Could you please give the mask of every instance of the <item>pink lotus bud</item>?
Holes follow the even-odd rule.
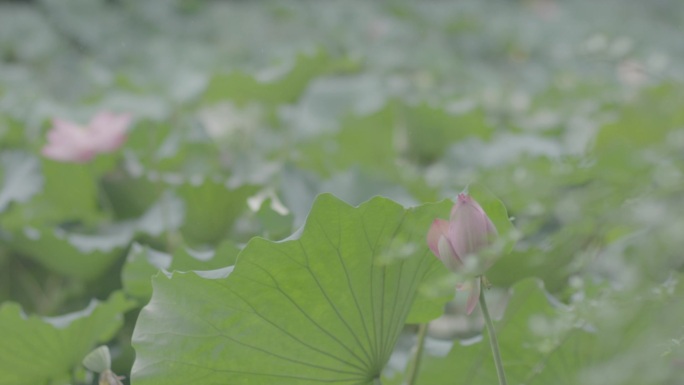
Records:
[[[99,153],[112,152],[119,148],[126,141],[126,133],[131,121],[130,115],[124,114],[119,115],[106,112],[101,112],[93,117],[89,124],[84,127],[72,122],[57,119],[53,119],[53,127],[47,134],[48,142],[42,149],[43,155],[54,160],[65,162],[85,163],[91,160]]]
[[[448,269],[454,272],[463,272],[465,267],[464,263],[466,256],[475,254],[492,243],[493,238],[498,234],[496,228],[480,205],[467,194],[459,194],[457,201],[451,211],[450,220],[435,219],[427,235],[427,243],[432,251]],[[470,293],[467,305],[467,313],[470,314],[477,304],[480,292],[480,276],[465,285],[470,285]],[[491,266],[491,261],[485,261],[481,267],[483,271]]]

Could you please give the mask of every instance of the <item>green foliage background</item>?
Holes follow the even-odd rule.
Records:
[[[463,292],[452,298],[454,281],[428,251],[423,239],[432,218],[447,218],[451,199],[468,186],[501,228],[514,225],[506,234],[518,242],[487,274],[505,362],[512,383],[682,385],[684,325],[681,274],[684,267],[684,154],[684,47],[681,43],[684,3],[678,1],[498,0],[449,2],[367,1],[36,0],[0,2],[0,342],[0,385],[95,383],[79,362],[91,349],[104,342],[111,347],[114,372],[127,376],[126,384],[221,383],[402,383],[416,323],[432,320],[418,384],[490,384],[495,378],[479,315],[465,317]],[[53,117],[83,122],[102,109],[131,113],[135,120],[124,148],[83,165],[54,162],[39,155]],[[299,243],[316,253],[289,250]]]

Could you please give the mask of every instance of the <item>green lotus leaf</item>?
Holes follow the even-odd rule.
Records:
[[[183,219],[184,206],[182,201],[170,193],[164,193],[156,203],[150,207],[144,215],[134,221],[124,221],[105,226],[92,233],[66,230],[59,227],[37,226],[24,226],[11,232],[0,232],[0,239],[17,251],[37,261],[51,270],[63,275],[85,280],[91,280],[99,276],[120,257],[136,235],[159,236],[165,232],[179,227]]]
[[[302,231],[285,241],[273,242],[260,238],[253,239],[240,254],[235,267],[212,272],[159,274],[153,280],[153,297],[141,313],[132,339],[137,353],[132,375],[135,385],[204,383],[259,384],[317,384],[327,382],[343,384],[369,384],[380,375],[406,322],[424,322],[439,316],[452,291],[435,292],[422,289],[449,272],[429,251],[425,242],[425,234],[434,217],[450,210],[451,202],[447,201],[406,209],[389,199],[378,197],[353,208],[328,193],[318,196]]]
[[[595,336],[575,326],[570,318],[565,318],[557,314],[562,311],[552,305],[539,280],[528,279],[513,285],[503,318],[495,323],[503,361],[509,383],[522,384],[576,384],[581,382],[577,376],[582,368],[591,357],[590,353],[594,347]],[[486,337],[476,342],[468,344],[455,343],[449,354],[445,357],[426,356],[423,362],[417,383],[422,384],[458,384],[466,385],[493,384],[498,382],[490,347]],[[490,306],[495,309],[502,304],[490,299]],[[399,383],[399,379],[387,382],[394,385]]]
[[[187,242],[198,244],[211,243],[217,243],[225,236],[241,213],[247,209],[247,198],[258,190],[258,185],[243,185],[231,188],[221,181],[206,178],[198,183],[188,182],[181,185],[179,193],[185,200],[185,221],[181,230]]]
[[[0,308],[0,337],[3,341],[0,345],[0,385],[24,385],[45,384],[68,379],[75,368],[80,367],[82,361],[95,345],[110,340],[123,324],[123,313],[132,308],[133,302],[129,300],[120,292],[114,292],[106,302],[92,301],[86,309],[61,316],[44,318],[24,315],[19,305],[9,302],[3,304]]]
[[[7,152],[0,155],[0,180],[2,180],[2,187],[0,187],[0,212],[5,211],[11,202],[25,202],[42,189],[43,183],[43,178],[40,172],[40,165],[37,159],[29,156],[20,152]]]
[[[299,54],[296,58],[291,69],[282,75],[272,80],[264,81],[250,74],[240,71],[217,74],[212,77],[203,96],[204,102],[213,103],[228,100],[244,103],[250,101],[255,101],[275,104],[294,101],[303,91],[311,79],[329,70],[332,64],[330,59],[326,53],[319,51],[312,55]]]

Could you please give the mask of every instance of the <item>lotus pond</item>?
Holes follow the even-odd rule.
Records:
[[[501,383],[503,371],[509,384],[684,385],[684,29],[684,1],[580,0],[383,1],[0,0],[0,385],[340,384],[473,385]],[[497,336],[498,361],[490,343]]]

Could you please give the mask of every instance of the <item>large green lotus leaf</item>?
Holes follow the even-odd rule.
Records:
[[[184,236],[189,243],[217,243],[227,234],[234,222],[247,208],[247,198],[258,190],[258,186],[252,185],[244,185],[234,188],[227,187],[225,183],[207,178],[199,183],[188,182],[182,185],[179,192],[185,201],[185,221],[181,229]]]
[[[517,384],[541,385],[550,383],[571,385],[579,383],[577,377],[586,360],[590,359],[595,336],[575,327],[571,318],[563,318],[558,310],[550,302],[540,282],[534,279],[527,279],[513,286],[512,293],[502,319],[495,322],[502,358],[509,383]],[[486,338],[467,345],[456,343],[446,357],[424,356],[417,384],[447,384],[480,385],[498,383],[497,377],[489,344]],[[398,384],[400,379],[394,379],[388,383]],[[489,307],[496,308],[499,304],[492,302]]]
[[[114,292],[106,302],[100,302],[93,300],[87,308],[81,311],[57,317],[43,318],[24,315],[20,307],[13,303],[4,303],[0,309],[0,336],[2,340],[0,347],[0,385],[68,384],[73,370],[81,365],[81,361],[96,344],[105,342],[112,338],[123,324],[123,314],[133,307],[133,303],[125,298],[121,292]]]
[[[419,289],[449,273],[427,248],[425,237],[431,222],[439,214],[450,211],[451,201],[405,209],[389,199],[377,197],[354,208],[327,193],[318,197],[301,232],[285,241],[273,242],[260,238],[253,239],[240,254],[236,265],[229,275],[225,269],[211,275],[191,273],[158,274],[153,280],[153,295],[149,304],[142,310],[134,332],[133,343],[137,353],[132,376],[135,385],[204,383],[223,384],[316,384],[326,382],[345,384],[369,384],[377,377],[388,360],[399,335],[406,321],[425,322],[440,315],[444,304],[451,296],[451,290],[436,294]]]
[[[211,270],[233,265],[240,249],[230,241],[225,241],[216,250],[206,251],[197,251],[187,248],[178,248],[173,255],[158,251],[146,246],[134,243],[129,251],[126,262],[123,267],[121,280],[126,293],[147,302],[152,294],[152,287],[151,282],[152,276],[162,269],[169,271]]]

